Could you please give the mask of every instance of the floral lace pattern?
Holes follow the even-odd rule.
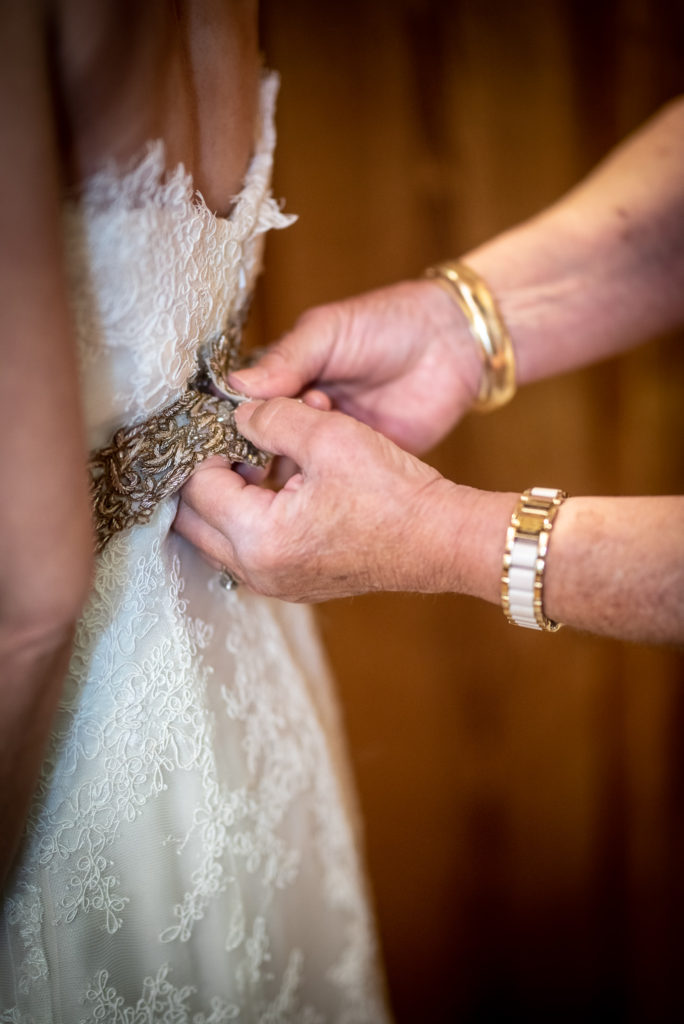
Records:
[[[86,993],[86,1001],[92,1009],[92,1013],[83,1024],[97,1024],[104,1020],[117,1024],[186,1024],[226,1024],[244,1019],[238,1005],[227,1003],[219,999],[213,999],[208,1013],[192,1014],[188,1007],[188,1001],[193,992],[192,986],[175,987],[169,979],[169,965],[163,965],[154,978],[144,978],[142,995],[135,1005],[123,1006],[123,1000],[110,983],[107,971],[100,971]],[[264,1024],[286,1021],[292,1024],[324,1024],[324,1019],[314,1008],[298,1006],[297,991],[302,959],[301,953],[295,949],[291,955],[278,992],[274,999],[259,1009],[255,1019]]]
[[[283,214],[268,191],[275,135],[271,115],[278,81],[272,75],[263,83],[261,138],[230,218],[214,217],[181,165],[166,174],[164,147],[160,141],[151,142],[143,155],[123,177],[118,166],[106,167],[87,181],[78,204],[66,203],[64,214],[67,267],[77,330],[86,418],[91,449],[102,447],[120,426],[135,424],[179,397],[196,370],[196,354],[200,343],[218,334],[242,311],[261,262],[263,236],[269,229],[287,227],[296,218]]]
[[[173,495],[160,503],[148,521],[114,535],[99,558],[92,592],[78,627],[74,651],[25,835],[23,850],[4,897],[0,954],[0,1023],[99,1022],[150,1024],[383,1022],[386,1017],[374,961],[375,943],[348,805],[334,707],[306,609],[278,605],[242,590],[227,593],[195,552],[171,531],[176,501]],[[269,194],[276,80],[271,76],[263,84],[261,142],[230,220],[211,216],[181,168],[164,177],[162,148],[156,143],[123,177],[110,168],[90,182],[81,206],[67,210],[65,226],[82,366],[90,438],[144,417],[174,398],[194,371],[197,346],[239,309],[259,267],[260,237],[266,229],[288,223]]]

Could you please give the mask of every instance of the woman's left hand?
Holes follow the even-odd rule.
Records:
[[[278,491],[254,485],[232,470],[222,459],[211,459],[202,465],[184,487],[174,527],[217,566],[224,566],[238,580],[260,593],[298,602],[313,602],[381,589],[430,591],[445,589],[443,558],[437,571],[434,567],[435,537],[430,525],[436,510],[453,496],[456,485],[364,424],[338,412],[321,411],[289,398],[243,404],[235,413],[239,430],[260,448],[291,459],[298,469]]]

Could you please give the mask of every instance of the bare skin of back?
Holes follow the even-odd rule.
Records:
[[[64,118],[61,141],[70,185],[76,185],[95,170],[104,156],[124,160],[135,155],[148,139],[164,138],[170,167],[182,161],[213,211],[225,213],[241,183],[253,145],[259,71],[256,6],[253,0],[130,0],[62,0],[54,5],[58,54],[58,83]]]

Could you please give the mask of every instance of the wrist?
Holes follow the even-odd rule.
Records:
[[[518,384],[523,385],[563,373],[614,354],[644,335],[637,310],[631,308],[629,296],[624,294],[622,266],[614,264],[615,255],[609,233],[597,226],[598,218],[592,218],[588,223],[578,218],[567,203],[561,202],[538,216],[506,232],[464,257],[465,261],[487,280],[498,300],[502,315],[512,338]]]
[[[504,613],[510,624],[554,633],[560,626],[559,620],[546,615],[545,586],[545,573],[551,535],[558,512],[568,495],[560,489],[535,486],[524,491],[517,501],[507,533],[502,569],[502,582],[501,599]]]
[[[563,342],[559,310],[567,311],[579,286],[576,275],[568,270],[567,266],[559,267],[552,245],[554,241],[567,253],[570,247],[567,240],[557,241],[563,234],[556,224],[549,232],[535,220],[510,230],[465,257],[466,262],[487,280],[497,297],[502,316],[510,334],[515,354],[517,383],[523,385],[549,375],[554,368],[545,361],[557,358],[558,348]],[[553,336],[553,346],[547,343]]]
[[[439,367],[439,373],[447,379],[454,379],[465,394],[465,403],[462,394],[455,396],[457,405],[460,402],[470,408],[475,403],[479,391],[482,372],[482,361],[468,326],[468,322],[463,312],[447,291],[432,279],[424,279],[418,283],[424,294],[424,307],[431,331],[446,340],[445,350],[451,365],[451,372],[445,367]]]
[[[516,389],[516,377],[515,358],[511,339],[496,298],[484,278],[466,263],[452,259],[427,268],[423,275],[438,284],[458,307],[465,318],[470,336],[477,350],[480,363],[479,386],[471,409],[480,412],[493,411],[508,403],[514,396]]]
[[[500,605],[502,561],[508,527],[518,494],[512,493],[483,491],[441,479],[429,496],[429,507],[421,510],[421,529],[422,541],[418,555],[424,572],[417,589],[425,592],[452,592],[476,597]]]

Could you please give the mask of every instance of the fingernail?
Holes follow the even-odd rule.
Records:
[[[234,413],[235,418],[238,423],[250,418],[255,409],[258,405],[263,404],[262,400],[256,399],[248,399],[250,400],[237,406]]]
[[[239,390],[243,390],[248,386],[253,386],[257,384],[268,376],[268,372],[256,367],[254,368],[243,368],[229,374],[229,384]]]

